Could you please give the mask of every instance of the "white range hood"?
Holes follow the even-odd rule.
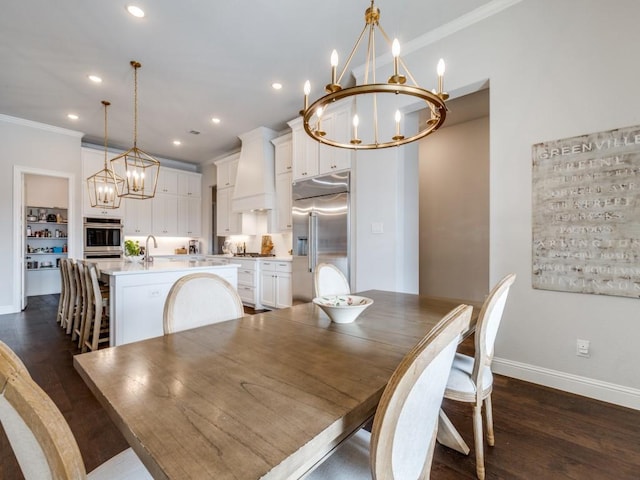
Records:
[[[275,131],[264,127],[260,127],[249,132],[239,136],[242,144],[231,208],[235,212],[243,212],[258,211],[274,209],[276,204],[275,183],[274,146],[270,141],[278,135]]]

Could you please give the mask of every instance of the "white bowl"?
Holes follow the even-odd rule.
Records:
[[[351,323],[369,306],[374,302],[370,298],[354,295],[326,295],[328,296],[317,297],[313,299],[313,303],[319,306],[331,319],[334,323]]]

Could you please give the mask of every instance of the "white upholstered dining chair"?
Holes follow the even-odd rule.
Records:
[[[495,341],[510,288],[515,280],[516,274],[508,274],[490,292],[482,307],[476,324],[475,337],[475,354],[473,358],[456,352],[444,396],[448,399],[473,404],[473,425],[477,475],[480,480],[485,478],[483,433],[482,418],[482,407],[484,402],[488,445],[494,446],[494,439],[491,395],[493,383],[493,378],[491,370]]]
[[[384,391],[377,408],[371,434],[362,429],[343,443],[314,470],[304,478],[308,480],[359,480],[372,478],[390,480],[413,480],[429,478],[436,438],[439,413],[445,387],[457,345],[462,333],[468,329],[473,307],[461,305],[448,314],[406,355],[394,372]]]
[[[350,294],[350,287],[348,281],[342,271],[332,264],[325,263],[321,263],[316,266],[314,274],[314,283],[315,297],[318,297],[328,295],[337,295]]]
[[[242,302],[237,292],[231,284],[221,277],[210,273],[202,272],[183,276],[174,283],[170,290],[164,305],[164,333],[166,334],[242,317],[244,313]]]
[[[78,480],[87,478],[91,480],[126,480],[153,479],[133,450],[129,448],[109,460],[87,475],[78,445],[64,417],[51,399],[32,379],[29,374],[10,360],[11,355],[4,355],[9,348],[3,344],[0,356],[0,422],[17,460],[25,480],[57,479],[66,480]]]

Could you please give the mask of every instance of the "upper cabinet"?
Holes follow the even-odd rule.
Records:
[[[292,130],[292,160],[293,182],[311,177],[348,169],[351,167],[352,150],[325,145],[311,138],[304,130],[301,116],[288,123]],[[338,109],[330,109],[322,116],[322,128],[329,133],[337,140],[348,143],[350,133],[351,107],[342,107]]]
[[[178,172],[178,194],[180,195],[194,197],[201,197],[201,188],[202,178],[201,174],[184,172]]]
[[[88,188],[86,180],[89,177],[104,169],[104,151],[91,148],[83,147],[81,152],[82,162],[82,184],[83,198],[83,216],[88,217],[124,217],[126,209],[124,200],[121,204],[119,209],[108,209],[97,207],[92,207],[90,201]],[[114,154],[108,155],[108,160],[114,156]],[[110,166],[108,161],[107,167]]]
[[[218,161],[215,163],[217,170],[217,189],[232,187],[235,185],[235,180],[238,168],[239,158],[239,153],[237,153]]]
[[[157,185],[156,190],[156,194],[172,194],[174,195],[178,194],[178,171],[165,168],[161,166],[159,171]]]
[[[291,231],[292,227],[292,149],[292,133],[271,140],[275,147],[275,158],[276,172],[275,187],[276,193],[275,228],[272,229],[273,232],[282,232]]]

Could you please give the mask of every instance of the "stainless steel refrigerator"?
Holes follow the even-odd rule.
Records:
[[[350,279],[349,242],[349,200],[350,178],[349,172],[343,172],[296,182],[293,186],[292,195],[293,239],[293,279],[293,302],[310,301],[314,295],[313,277],[316,265],[320,263],[330,263],[335,265],[345,274],[346,278]]]

